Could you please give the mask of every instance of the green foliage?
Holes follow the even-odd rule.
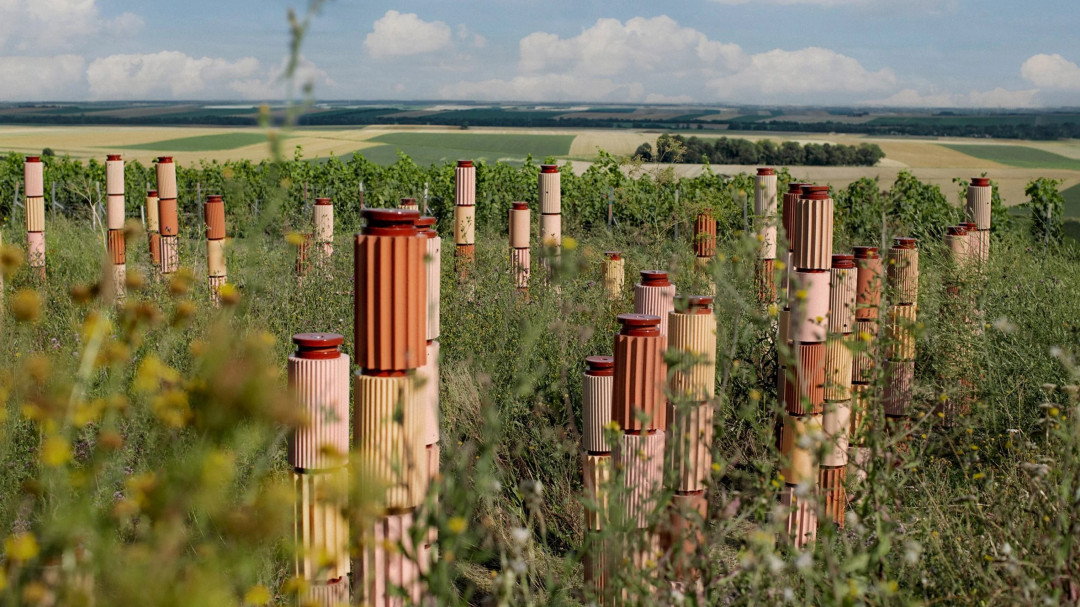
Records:
[[[686,138],[678,134],[663,133],[657,140],[657,149],[654,154],[651,144],[647,142],[640,145],[633,155],[647,162],[732,164],[745,165],[763,164],[768,165],[857,166],[873,166],[885,155],[877,144],[861,144],[857,146],[810,143],[803,145],[793,141],[782,142],[779,146],[771,140],[762,140],[755,142],[741,138],[700,138],[693,136]]]
[[[1024,190],[1030,201],[1023,205],[1031,211],[1031,232],[1036,241],[1045,245],[1050,244],[1059,244],[1062,238],[1064,223],[1064,199],[1058,188],[1061,184],[1061,180],[1040,177],[1029,182]]]

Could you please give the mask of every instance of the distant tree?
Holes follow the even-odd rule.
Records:
[[[652,146],[648,141],[640,145],[635,151],[633,157],[641,159],[646,162],[651,162],[653,157],[653,151]]]
[[[45,147],[42,151],[42,156],[45,157],[51,157],[55,156],[55,154],[54,150],[50,147]]]

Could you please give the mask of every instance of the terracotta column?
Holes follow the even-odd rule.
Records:
[[[754,199],[755,207],[755,222],[757,226],[757,236],[760,244],[758,250],[758,262],[756,268],[756,282],[759,301],[766,306],[776,300],[776,286],[774,280],[774,268],[777,250],[777,177],[773,168],[759,168],[755,177]]]
[[[857,272],[853,255],[833,254],[830,275],[829,315],[825,357],[825,377],[823,429],[826,447],[819,471],[818,485],[823,494],[825,519],[843,528],[847,500],[845,488],[852,407],[851,381],[853,360],[852,351],[852,336],[854,332],[857,282]]]
[[[148,244],[151,264],[159,269],[161,264],[160,243],[159,204],[158,194],[156,189],[152,189],[147,192],[145,199],[145,213],[148,238]]]
[[[716,222],[711,210],[704,210],[695,217],[694,238],[693,242],[696,259],[697,268],[703,268],[715,257],[717,230]]]
[[[313,212],[313,239],[319,246],[323,259],[328,260],[333,256],[334,225],[334,208],[330,198],[317,198],[312,208]]]
[[[634,313],[657,316],[660,320],[659,330],[662,337],[666,338],[668,325],[668,315],[674,308],[674,298],[676,291],[676,286],[669,281],[667,272],[658,270],[645,270],[640,273],[641,281],[634,286]]]
[[[608,251],[604,253],[604,260],[602,266],[602,281],[607,294],[610,299],[617,299],[621,297],[625,278],[625,263],[620,251]]]
[[[412,210],[419,211],[419,207],[416,198],[401,198],[399,208],[405,210]]]
[[[870,451],[865,445],[865,433],[873,416],[867,416],[870,404],[873,400],[877,353],[877,338],[879,330],[879,307],[884,284],[884,268],[877,247],[857,246],[853,248],[856,268],[856,294],[854,345],[852,367],[852,411],[850,431],[850,444],[852,448],[852,462],[857,479],[865,479],[865,471],[870,459]]]
[[[966,208],[966,213],[969,221],[975,224],[976,228],[974,238],[977,258],[980,264],[984,264],[989,260],[991,219],[992,187],[988,178],[982,177],[973,177],[967,189]]]
[[[456,266],[462,278],[467,276],[469,267],[473,264],[475,257],[475,198],[476,170],[471,160],[459,160],[455,169],[455,198],[454,217],[456,252]]]
[[[915,361],[915,326],[917,319],[918,271],[918,253],[915,238],[897,237],[889,251],[886,267],[888,285],[891,296],[884,320],[883,334],[885,349],[884,392],[883,402],[887,428],[905,435],[910,425],[910,411]]]
[[[561,220],[561,176],[558,165],[541,165],[541,170],[538,177],[538,194],[540,217],[539,225],[541,245],[546,249],[553,248],[553,258],[558,261],[561,250],[562,225]]]
[[[160,240],[161,254],[161,275],[171,275],[179,269],[177,187],[175,165],[171,157],[160,157],[156,166],[159,218],[161,236]]]
[[[530,255],[530,211],[526,202],[517,201],[512,203],[509,213],[509,247],[511,271],[518,292],[527,295],[529,286],[531,260]]]
[[[294,534],[297,551],[295,558],[295,574],[310,584],[303,601],[328,607],[349,601],[349,524],[344,514],[348,491],[348,470],[346,466],[349,448],[349,357],[340,352],[343,336],[330,333],[306,333],[292,336],[298,350],[288,358],[288,384],[306,417],[306,423],[292,432],[288,445],[288,461],[293,470],[293,480],[296,493]]]
[[[585,359],[586,368],[582,381],[583,426],[582,431],[582,462],[585,496],[586,544],[589,548],[584,561],[584,575],[585,587],[602,604],[606,604],[606,582],[615,559],[608,558],[607,547],[600,536],[608,516],[608,496],[612,473],[611,448],[606,439],[605,433],[611,420],[614,368],[614,358],[609,356],[590,356]]]
[[[439,366],[440,344],[441,250],[441,239],[435,229],[436,217],[421,217],[415,221],[419,234],[426,239],[425,273],[426,289],[426,363],[417,370],[417,383],[422,395],[421,399],[425,419],[423,437],[426,455],[426,483],[429,493],[440,474],[440,434],[439,421],[440,377]],[[425,553],[424,558],[430,561],[431,547],[437,537],[437,528],[432,527],[421,550]]]
[[[428,238],[417,233],[417,211],[367,208],[361,212],[367,224],[355,238],[354,319],[356,362],[360,370],[355,376],[354,435],[359,477],[382,488],[383,513],[372,527],[363,531],[362,553],[357,566],[361,600],[367,604],[388,606],[401,604],[392,592],[394,586],[402,586],[413,603],[421,601],[420,563],[408,532],[416,509],[425,499],[428,468],[425,435],[428,421],[420,393],[409,373],[425,365],[428,309],[425,264]]]
[[[44,233],[45,213],[43,163],[38,156],[28,156],[24,162],[24,199],[27,241],[27,264],[41,279],[45,279],[45,238]]]
[[[221,195],[209,195],[204,206],[204,212],[206,227],[208,275],[208,284],[211,301],[217,306],[220,301],[219,289],[227,283],[225,252],[225,213],[223,201]]]
[[[120,155],[108,155],[106,160],[107,226],[107,250],[111,265],[110,281],[116,305],[122,303],[125,297],[126,269],[126,244],[124,235],[125,205],[124,163]]]

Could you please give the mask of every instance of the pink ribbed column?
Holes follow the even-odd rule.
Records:
[[[114,297],[114,303],[119,304],[123,302],[125,297],[126,269],[126,244],[124,236],[125,210],[124,175],[124,163],[120,155],[108,155],[106,160],[107,224],[107,248],[111,264],[110,284]]]
[[[145,199],[145,211],[146,225],[148,237],[148,245],[151,264],[160,271],[161,258],[160,248],[159,200],[156,189],[152,189],[147,192]]]
[[[426,241],[425,271],[427,303],[426,363],[417,370],[417,377],[426,420],[423,439],[427,455],[426,462],[426,484],[429,491],[434,491],[432,484],[438,480],[440,473],[440,430],[439,426],[440,378],[439,364],[440,352],[441,244],[441,239],[435,229],[436,223],[435,217],[421,217],[416,220],[417,231]],[[437,537],[437,527],[432,527],[422,548],[427,553],[431,553],[431,544]]]
[[[539,225],[541,245],[547,249],[553,249],[552,254],[554,259],[558,260],[561,250],[562,225],[561,218],[561,174],[557,165],[546,165],[541,165],[541,170],[538,177],[538,194],[540,218]]]
[[[225,212],[223,200],[220,195],[209,195],[204,205],[207,245],[208,284],[211,301],[215,306],[220,304],[220,289],[227,283],[227,276],[225,254]]]
[[[45,238],[44,234],[45,214],[43,164],[39,156],[28,156],[24,162],[24,203],[27,238],[27,264],[41,279],[45,279]]]
[[[531,260],[530,255],[530,212],[527,202],[514,201],[509,212],[509,249],[511,264],[511,273],[514,279],[515,286],[519,293],[527,295],[529,286]]]
[[[829,319],[826,346],[823,430],[826,443],[824,456],[819,469],[818,484],[824,498],[824,520],[831,521],[843,529],[847,500],[845,488],[852,407],[851,383],[852,373],[852,338],[854,330],[857,281],[857,271],[853,254],[833,254],[830,275]]]
[[[874,396],[874,385],[877,362],[877,338],[879,330],[879,308],[884,285],[884,266],[877,247],[855,245],[853,249],[856,268],[856,284],[855,323],[852,339],[853,346],[852,361],[852,412],[849,434],[855,475],[861,480],[865,478],[865,470],[870,457],[870,451],[865,445],[864,435],[869,422],[874,416],[868,416],[868,406]]]
[[[897,237],[889,251],[886,266],[889,291],[892,296],[892,302],[886,312],[884,337],[886,349],[884,393],[883,400],[886,424],[888,428],[903,429],[909,425],[912,386],[914,378],[915,341],[914,326],[917,320],[918,272],[919,253],[914,238]]]
[[[658,270],[646,270],[641,272],[641,281],[634,286],[634,313],[652,315],[660,318],[659,330],[661,335],[666,337],[668,325],[668,315],[674,308],[675,285],[669,281],[667,272]]]
[[[317,198],[312,208],[313,216],[313,239],[318,244],[324,259],[329,259],[333,254],[334,224],[334,208],[330,197]]]
[[[161,270],[162,275],[169,275],[175,273],[179,268],[177,189],[177,183],[175,165],[171,157],[160,157],[156,166],[156,171],[158,198],[158,213],[160,232]]]

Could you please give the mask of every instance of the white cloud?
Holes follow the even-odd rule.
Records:
[[[95,38],[120,35],[130,36],[144,25],[141,18],[131,13],[124,13],[112,18],[103,17],[95,0],[0,0],[0,51],[31,52],[46,48],[51,51],[79,49],[84,47]]]
[[[446,99],[511,100],[575,101],[584,100],[633,101],[640,100],[645,88],[639,83],[620,83],[607,79],[597,79],[581,78],[568,74],[522,75],[509,80],[493,79],[477,82],[460,82],[444,86],[439,89],[439,95]]]
[[[879,14],[903,11],[911,12],[916,11],[935,14],[955,12],[959,7],[959,0],[906,0],[902,2],[896,2],[892,0],[710,0],[715,3],[725,5],[744,5],[752,3],[758,5],[805,6],[828,8],[842,7],[849,8],[868,8],[879,12]]]
[[[677,105],[694,103],[695,101],[690,95],[670,95],[651,93],[646,96],[644,102],[650,104],[670,104]]]
[[[1066,59],[1059,54],[1037,54],[1026,60],[1021,67],[1021,76],[1038,87],[1053,89],[1080,90],[1080,66]]]
[[[1011,91],[999,87],[988,91],[974,91],[964,94],[937,92],[923,94],[913,89],[904,89],[887,98],[865,102],[866,105],[892,107],[974,108],[1026,108],[1036,106],[1035,100],[1039,92],[1037,89]]]
[[[8,101],[70,99],[84,85],[83,72],[84,60],[81,56],[68,54],[49,57],[0,57],[0,79],[5,85],[0,93],[0,100]]]
[[[451,46],[451,29],[446,23],[439,21],[425,22],[414,13],[400,13],[395,10],[388,10],[385,15],[374,23],[374,31],[367,35],[363,44],[370,56],[376,59],[415,55],[433,52]]]
[[[707,84],[721,99],[745,100],[759,94],[768,97],[811,95],[822,93],[861,93],[887,91],[896,86],[897,78],[889,68],[875,71],[866,70],[857,60],[828,49],[811,47],[795,51],[774,50],[751,56],[748,65],[734,73],[713,79]]]
[[[278,100],[287,98],[287,82],[282,79],[287,66],[288,58],[284,58],[280,65],[268,71],[265,76],[236,81],[229,83],[229,89],[241,96],[248,99],[267,100]],[[323,70],[319,68],[304,56],[300,56],[293,74],[293,79],[295,83],[294,96],[298,98],[303,96],[304,88],[309,85],[313,87],[315,96],[326,93],[325,87],[334,87],[337,83]]]
[[[86,71],[91,97],[95,99],[134,99],[205,98],[217,96],[231,90],[231,84],[239,80],[250,79],[259,72],[259,61],[250,57],[234,61],[218,58],[194,58],[176,51],[163,51],[150,54],[119,54],[93,60]]]

